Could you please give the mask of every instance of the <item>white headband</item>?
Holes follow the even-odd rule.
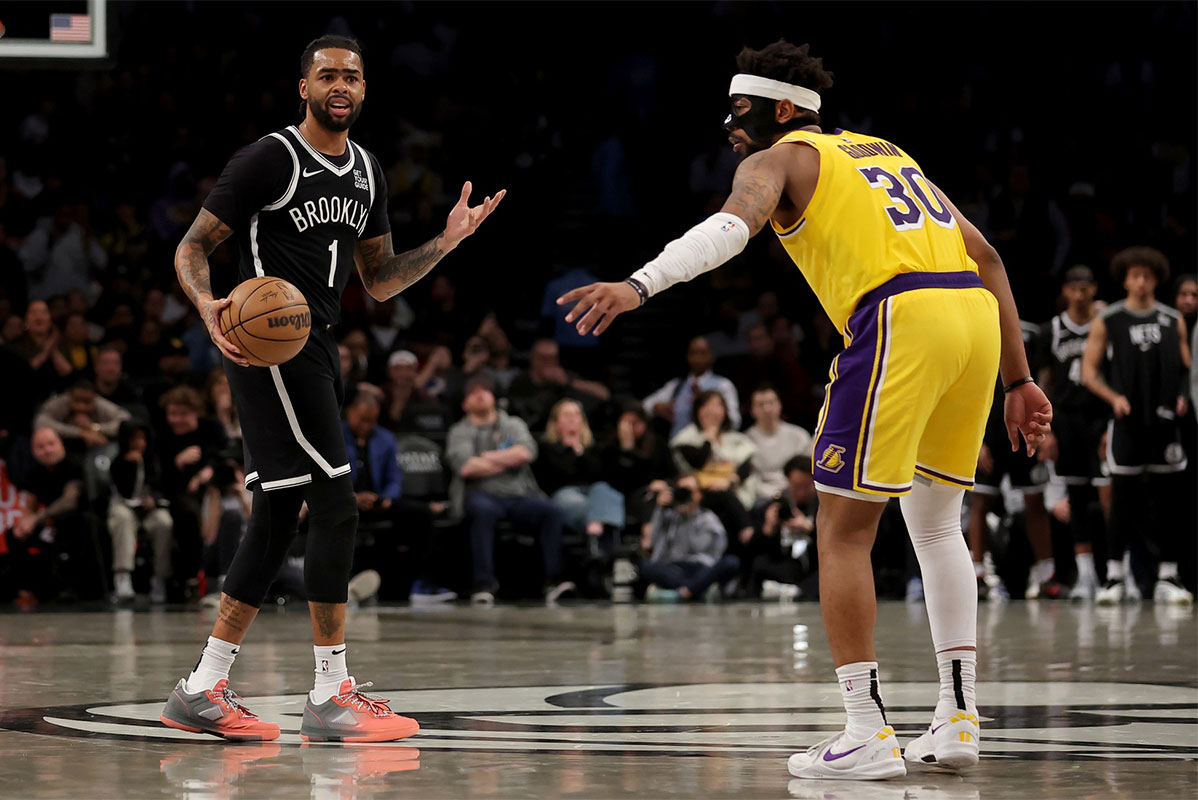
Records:
[[[786,99],[791,101],[797,106],[815,111],[819,111],[821,99],[818,93],[807,88],[762,77],[746,74],[733,75],[728,95],[744,94],[779,100]]]

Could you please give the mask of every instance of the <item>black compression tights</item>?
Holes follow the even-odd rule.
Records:
[[[253,506],[247,528],[224,582],[223,591],[235,600],[257,608],[280,570],[297,530],[298,515],[304,500],[308,505],[308,533],[305,560],[305,587],[308,601],[326,603],[346,603],[358,515],[350,479],[347,475],[329,480],[318,480],[306,486],[263,492],[258,484],[253,491]]]

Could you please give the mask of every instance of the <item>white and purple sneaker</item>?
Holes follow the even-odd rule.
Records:
[[[911,763],[936,766],[958,771],[972,767],[979,762],[980,736],[979,720],[975,711],[958,711],[948,718],[934,718],[928,730],[911,742],[905,750],[904,758]]]
[[[792,755],[788,761],[788,769],[791,775],[797,778],[813,779],[878,780],[904,776],[907,771],[893,727],[885,726],[865,740],[850,739],[845,732],[834,734],[804,752]]]

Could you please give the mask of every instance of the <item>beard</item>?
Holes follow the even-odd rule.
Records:
[[[340,132],[348,130],[360,115],[362,107],[360,103],[355,103],[349,114],[342,118],[334,117],[329,111],[326,105],[317,102],[311,95],[307,101],[307,106],[313,117],[321,127],[333,132]]]

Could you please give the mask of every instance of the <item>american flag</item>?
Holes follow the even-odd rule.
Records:
[[[51,14],[50,19],[50,41],[55,42],[91,42],[91,23],[90,16],[86,14]]]

